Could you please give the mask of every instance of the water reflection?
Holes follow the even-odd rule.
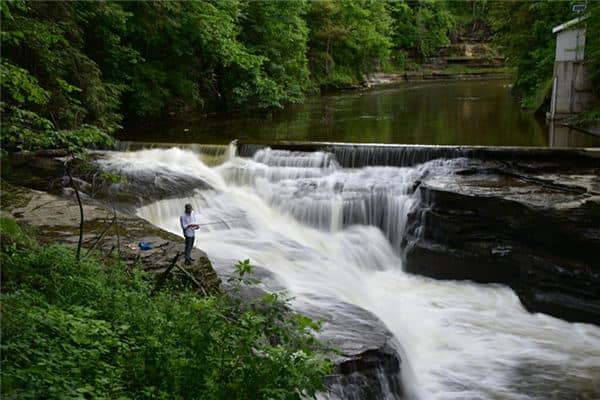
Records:
[[[522,111],[510,94],[510,83],[504,80],[486,80],[482,81],[468,81],[417,83],[407,83],[375,89],[308,98],[305,104],[292,106],[277,112],[209,116],[193,122],[180,122],[153,126],[123,135],[123,139],[132,140],[208,143],[227,143],[233,139],[267,143],[281,140],[412,144],[479,145],[499,146],[556,146],[556,131],[551,136],[545,122],[537,120],[533,115]],[[571,132],[567,141],[560,146],[600,146],[600,138],[578,132]]]
[[[567,126],[561,125],[559,123],[551,122],[549,124],[549,141],[548,146],[553,147],[599,147],[600,137],[595,137],[590,134],[587,134]]]

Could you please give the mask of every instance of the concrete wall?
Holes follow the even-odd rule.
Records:
[[[562,125],[558,122],[550,121],[548,127],[548,143],[549,147],[579,147],[583,148],[590,147],[596,147],[600,141],[600,136],[584,132]]]
[[[550,119],[560,119],[573,114],[579,113],[587,109],[589,105],[595,101],[591,79],[590,75],[584,61],[585,29],[572,29],[558,32],[557,36],[552,99],[551,100]]]
[[[586,66],[583,62],[563,61],[556,61],[554,67],[554,73],[555,81],[553,97],[551,108],[556,118],[562,114],[572,114],[584,111],[594,98],[592,84],[590,75]]]

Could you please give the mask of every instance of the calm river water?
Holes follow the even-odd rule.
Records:
[[[551,129],[545,122],[521,110],[510,94],[510,82],[506,80],[479,80],[475,81],[428,82],[405,83],[365,90],[311,97],[303,104],[290,106],[284,110],[268,113],[213,115],[198,120],[157,125],[125,134],[121,139],[140,141],[209,143],[224,144],[234,139],[267,144],[279,140],[413,144],[516,146],[600,147],[600,137],[595,136],[564,128]]]

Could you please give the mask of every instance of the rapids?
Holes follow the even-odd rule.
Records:
[[[452,162],[436,160],[413,167],[383,167],[341,168],[333,155],[325,152],[302,153],[262,149],[251,158],[236,157],[229,153],[220,165],[208,167],[197,150],[172,148],[106,153],[102,162],[112,170],[168,172],[172,174],[195,174],[212,186],[213,190],[197,190],[193,196],[158,201],[138,209],[139,216],[164,229],[179,234],[178,218],[186,202],[192,203],[201,223],[212,223],[197,231],[196,245],[207,253],[217,268],[246,258],[272,272],[280,285],[286,288],[299,310],[307,301],[313,306],[332,308],[331,299],[339,299],[371,311],[387,325],[404,349],[402,367],[406,397],[420,399],[600,399],[600,327],[586,324],[569,323],[546,315],[528,313],[510,288],[499,285],[486,285],[463,281],[439,281],[403,272],[400,245],[407,213],[419,199],[413,192],[414,183],[427,174],[452,174]]]

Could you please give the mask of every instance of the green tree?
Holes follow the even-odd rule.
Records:
[[[140,119],[150,117],[201,109],[215,99],[223,101],[228,94],[223,86],[225,75],[229,69],[253,70],[261,63],[259,58],[251,56],[236,40],[238,30],[235,23],[239,8],[238,1],[208,2],[187,2],[168,1],[164,2],[130,2],[122,3],[124,10],[130,15],[123,40],[131,46],[140,56],[140,61],[133,64],[124,79],[129,86],[125,101],[127,115]]]
[[[308,62],[306,54],[307,50],[308,30],[304,19],[307,9],[307,2],[303,0],[279,2],[253,1],[244,1],[245,7],[239,19],[241,26],[240,40],[251,53],[264,58],[261,68],[265,83],[270,82],[260,89],[264,93],[257,93],[257,101],[260,106],[275,106],[280,107],[286,103],[298,103],[304,99],[304,94],[311,85],[309,77]]]
[[[491,1],[487,0],[469,0],[467,1],[448,1],[447,4],[448,9],[454,17],[457,27],[462,27],[467,30],[474,31],[480,28],[487,28],[489,25],[489,10]]]
[[[522,97],[522,105],[527,108],[538,109],[546,102],[551,86],[554,62],[555,44],[555,36],[551,31],[553,27],[574,17],[571,11],[571,2],[563,2],[530,1],[531,2],[495,2],[491,4],[490,20],[494,33],[494,41],[500,47],[501,53],[505,55],[507,63],[516,68],[516,79],[514,87],[514,92]]]
[[[448,35],[455,26],[455,20],[446,3],[442,1],[420,0],[416,1],[392,1],[387,5],[392,19],[392,44],[397,51],[413,50],[420,58],[426,58],[433,54],[435,50],[450,43]]]
[[[2,2],[2,32],[1,39],[3,54],[0,73],[3,92],[1,105],[2,113],[2,142],[23,147],[46,147],[88,145],[98,142],[107,142],[110,138],[105,134],[119,127],[120,116],[118,111],[120,87],[102,82],[100,69],[85,53],[78,17],[73,8],[64,3],[30,2]]]
[[[364,0],[350,0],[346,1],[325,1],[311,2],[309,11],[307,15],[307,23],[310,31],[308,47],[308,53],[309,63],[313,80],[321,87],[342,87],[356,84],[362,81],[365,73],[378,69],[389,60],[391,42],[389,38],[391,20],[383,2]]]

